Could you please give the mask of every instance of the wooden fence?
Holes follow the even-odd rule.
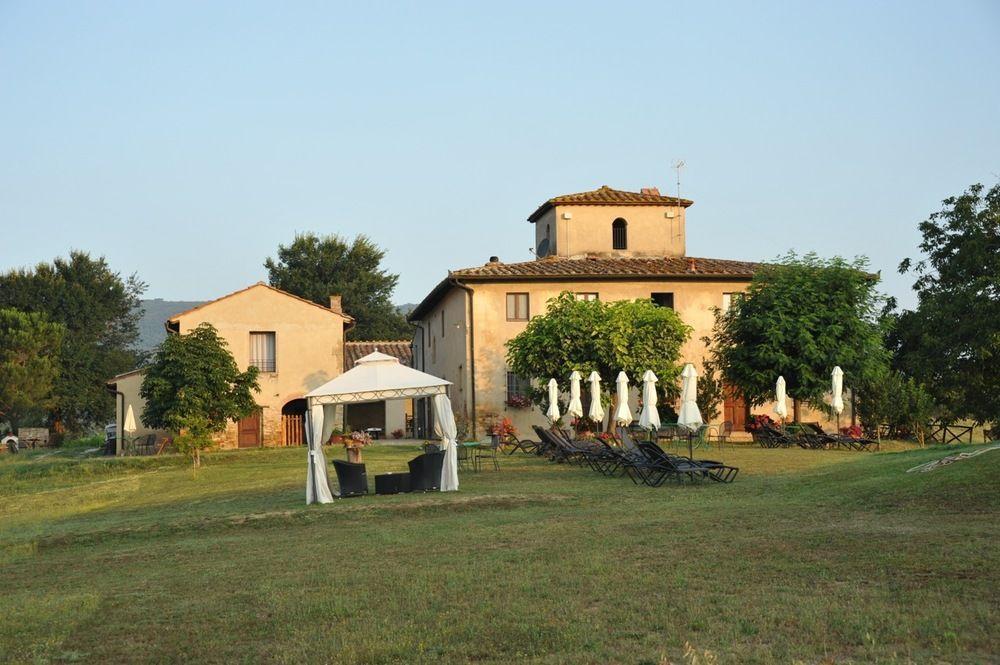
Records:
[[[304,416],[300,415],[282,415],[282,443],[286,446],[299,446],[305,444],[304,420]]]

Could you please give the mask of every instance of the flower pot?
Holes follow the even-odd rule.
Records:
[[[362,456],[361,449],[357,447],[346,447],[348,461],[354,463],[362,463]]]

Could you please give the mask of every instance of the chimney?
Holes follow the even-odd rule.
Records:
[[[338,313],[343,314],[342,301],[342,296],[338,294],[335,295],[331,294],[330,297],[330,302],[329,309],[334,312]]]
[[[489,259],[489,263],[499,263],[499,257],[497,256],[490,256]]]
[[[661,196],[661,195],[657,187],[645,187],[641,189],[641,194],[645,195],[654,196]]]
[[[696,259],[692,258],[688,258],[688,272],[693,272],[691,273],[697,272]]]

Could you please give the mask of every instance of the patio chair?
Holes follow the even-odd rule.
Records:
[[[443,451],[421,454],[408,462],[410,473],[410,484],[412,492],[425,491],[440,491],[441,476],[445,453]]]
[[[724,421],[720,426],[716,427],[715,440],[718,442],[721,449],[731,436],[734,428],[732,421]]]
[[[367,495],[368,491],[368,484],[365,464],[351,462],[335,459],[331,461],[337,476],[339,487],[339,497],[344,498]]]
[[[484,462],[492,462],[495,471],[500,471],[498,459],[498,455],[503,445],[499,437],[495,437],[488,446],[479,446],[472,449],[473,459],[473,466],[476,471],[482,470],[482,466]]]

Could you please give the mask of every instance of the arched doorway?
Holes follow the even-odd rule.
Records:
[[[282,433],[282,443],[286,446],[305,445],[305,416],[307,405],[305,398],[300,398],[291,400],[284,405],[281,411]]]

